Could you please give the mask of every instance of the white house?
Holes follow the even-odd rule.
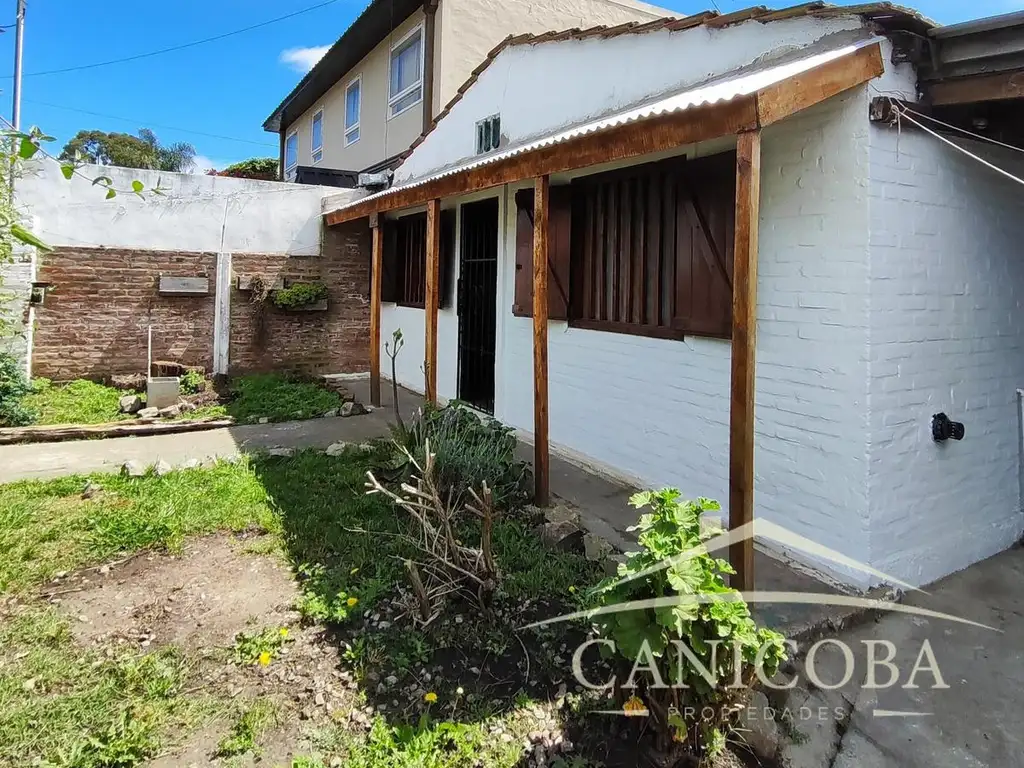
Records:
[[[369,218],[379,244],[381,295],[378,346],[400,327],[407,343],[397,362],[400,383],[441,399],[462,398],[532,437],[545,408],[551,449],[645,486],[678,485],[685,494],[752,506],[753,513],[900,580],[922,585],[1013,545],[1024,529],[1018,491],[1018,387],[1024,387],[1024,329],[1017,316],[1024,287],[1024,196],[1013,182],[902,119],[900,126],[870,120],[880,96],[916,103],[920,71],[904,42],[933,34],[933,23],[882,3],[849,10],[816,4],[777,12],[764,9],[513,38],[496,48],[397,168],[392,188],[353,202],[324,203],[327,225]],[[533,279],[535,190],[550,193],[544,216],[549,272]],[[942,413],[966,426],[962,441],[933,439],[933,415]],[[547,283],[549,321],[534,332],[532,290]],[[436,232],[439,255],[437,330],[432,330],[431,237]],[[841,566],[813,563],[859,588],[878,580]],[[535,393],[535,356],[546,354],[546,378]],[[986,151],[988,159],[1008,169],[1008,158]]]

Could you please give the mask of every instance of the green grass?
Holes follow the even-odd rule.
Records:
[[[67,622],[55,609],[31,607],[20,610],[0,621],[0,765],[43,765],[55,768],[105,768],[135,765],[158,752],[161,733],[192,727],[216,708],[216,703],[199,695],[179,696],[187,665],[182,652],[171,647],[143,655],[114,651],[112,655],[74,645]]]
[[[220,742],[217,749],[216,756],[221,757],[232,757],[248,753],[258,757],[261,753],[259,742],[262,735],[275,717],[275,708],[272,702],[264,698],[256,700],[240,708],[230,731]]]
[[[134,418],[130,415],[120,413],[119,401],[122,396],[132,393],[84,380],[78,380],[62,386],[54,386],[44,379],[38,379],[33,382],[33,391],[22,400],[23,404],[38,414],[37,424],[44,425],[69,424],[96,424]]]
[[[270,422],[315,418],[332,409],[339,409],[342,405],[342,398],[336,393],[325,389],[314,382],[301,380],[281,374],[256,374],[242,377],[232,383],[233,400],[226,405],[226,412],[241,424],[267,417]]]

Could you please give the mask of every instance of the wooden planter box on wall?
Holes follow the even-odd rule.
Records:
[[[328,310],[328,299],[324,299],[315,303],[303,306],[295,307],[276,307],[284,312],[290,313],[299,312],[320,312]]]

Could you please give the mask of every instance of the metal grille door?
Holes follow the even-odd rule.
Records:
[[[461,211],[460,269],[458,291],[459,339],[459,381],[458,398],[487,413],[494,413],[497,261],[498,251],[498,200],[494,198],[463,205]]]

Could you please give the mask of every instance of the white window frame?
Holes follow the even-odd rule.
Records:
[[[419,24],[391,46],[389,51],[388,68],[388,87],[389,91],[388,110],[388,121],[396,117],[423,102],[423,95],[425,56],[426,42],[424,38],[424,24]],[[420,35],[420,76],[418,81],[409,86],[399,93],[394,95],[390,93],[393,56],[394,52],[405,44],[416,35]],[[393,105],[414,91],[418,86],[420,90],[420,98],[408,105],[398,112],[393,112]]]
[[[312,115],[310,127],[311,161],[314,166],[322,161],[323,155],[324,133],[324,109],[321,105]],[[318,116],[319,116],[321,124],[320,143],[319,147],[315,146],[315,132],[313,128]],[[319,152],[320,158],[316,157]]]
[[[344,93],[345,110],[344,139],[344,146],[349,146],[357,142],[360,138],[361,108],[362,99],[361,74],[359,74],[346,85]],[[350,89],[357,84],[359,88],[359,99],[356,122],[352,125],[347,125],[348,113],[348,97]],[[353,139],[349,138],[354,131],[358,135]],[[389,75],[389,88],[390,86],[390,73]]]
[[[285,176],[296,169],[299,163],[299,152],[298,133],[297,129],[294,129],[286,134],[285,145]],[[295,145],[296,149],[295,154],[295,162],[288,166],[288,142],[294,137],[295,139]]]

